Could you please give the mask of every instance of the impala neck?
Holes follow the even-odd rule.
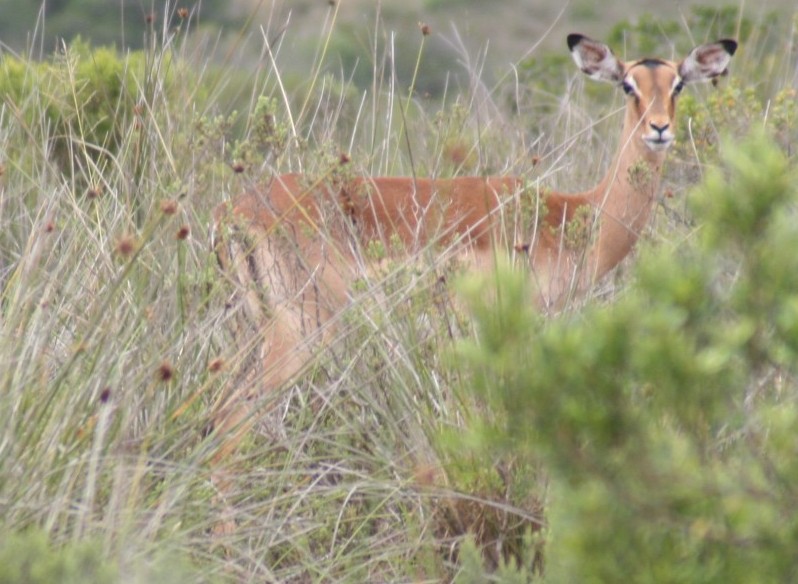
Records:
[[[588,255],[588,281],[594,282],[618,264],[629,253],[648,222],[660,183],[665,151],[653,151],[645,145],[637,132],[639,121],[630,107],[627,111],[618,152],[604,177],[595,189],[586,194],[598,210],[598,230]]]

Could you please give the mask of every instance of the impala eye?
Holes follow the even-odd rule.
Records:
[[[632,95],[636,92],[632,84],[628,83],[627,81],[623,81],[621,85],[622,90],[623,90],[626,95]]]
[[[679,95],[684,88],[685,85],[683,81],[680,80],[674,87],[672,93],[673,96]]]

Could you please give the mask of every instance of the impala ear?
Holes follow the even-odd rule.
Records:
[[[705,81],[727,73],[729,63],[738,46],[736,40],[724,39],[713,43],[701,45],[693,49],[678,66],[678,72],[684,82]]]
[[[568,34],[567,42],[573,58],[579,68],[592,79],[618,84],[624,79],[625,65],[616,57],[608,46],[603,43],[594,40],[580,34]]]

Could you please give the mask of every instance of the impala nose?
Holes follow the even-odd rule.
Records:
[[[650,124],[651,128],[659,134],[661,140],[664,136],[664,133],[668,130],[669,126],[669,123],[666,123],[660,126],[652,122],[650,122]]]

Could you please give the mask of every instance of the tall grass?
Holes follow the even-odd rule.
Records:
[[[261,61],[248,78],[207,65],[217,60],[192,41],[190,18],[179,33],[152,30],[145,52],[124,58],[119,95],[86,94],[81,64],[97,62],[97,53],[68,47],[49,64],[58,76],[38,77],[17,95],[6,94],[0,113],[0,441],[0,505],[4,533],[42,529],[54,544],[93,540],[108,561],[134,572],[165,557],[188,558],[185,580],[274,581],[440,581],[458,573],[458,545],[470,532],[493,567],[514,556],[532,561],[542,544],[531,535],[545,525],[546,478],[542,469],[487,459],[464,444],[458,430],[485,415],[467,391],[472,381],[459,370],[448,347],[471,331],[451,286],[458,265],[445,260],[445,251],[426,246],[407,261],[380,249],[365,252],[385,255],[384,269],[375,280],[356,283],[353,306],[336,329],[339,336],[296,384],[264,397],[249,372],[248,355],[259,339],[234,337],[235,283],[218,269],[208,236],[212,209],[247,186],[279,172],[297,169],[317,178],[334,171],[345,152],[351,173],[447,176],[456,174],[519,173],[559,188],[576,190],[592,183],[613,152],[620,102],[591,94],[575,70],[555,95],[549,85],[511,79],[496,87],[483,87],[478,71],[469,71],[471,87],[448,89],[442,103],[432,104],[396,82],[395,61],[423,62],[426,47],[420,30],[416,55],[395,54],[389,28],[377,20],[372,58],[373,84],[367,91],[353,86],[348,73],[335,70],[329,48],[337,13],[334,6],[322,27],[315,64],[300,84],[283,72],[281,43],[265,44]],[[209,431],[215,406],[232,391],[253,395],[258,423],[241,448],[225,464],[234,486],[227,498],[237,529],[226,536],[210,536],[223,508],[208,467],[223,438]],[[681,170],[706,162],[698,149],[685,148],[672,163],[668,188],[679,194],[693,175]],[[725,123],[701,96],[692,106],[707,128],[718,132]],[[110,106],[98,119],[87,114],[92,99]],[[667,221],[656,229],[658,241],[674,241]],[[226,100],[232,96],[244,110],[234,114]],[[793,71],[789,58],[771,70]],[[743,104],[745,113],[760,117],[760,111]],[[282,37],[265,29],[264,41]],[[773,92],[755,98],[766,105]]]

